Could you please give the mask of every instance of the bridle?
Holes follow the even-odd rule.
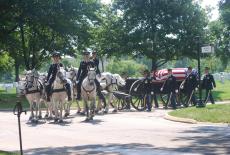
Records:
[[[39,77],[34,75],[33,71],[32,73],[27,74],[26,77],[26,78],[25,82],[26,80],[25,87],[26,94],[31,94],[35,93],[40,92],[39,85],[40,84],[41,84],[38,79]],[[28,90],[32,88],[33,88],[34,84],[36,85],[36,89],[34,90]],[[30,79],[28,77],[29,75]],[[33,75],[30,75],[31,74]]]

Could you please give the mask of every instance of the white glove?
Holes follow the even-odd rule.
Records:
[[[49,82],[47,82],[46,81],[45,86],[48,86],[49,84]]]
[[[161,88],[160,91],[163,91],[163,88]]]
[[[78,82],[80,81],[76,81],[76,84],[80,83]]]
[[[178,89],[176,89],[175,92],[178,93]]]

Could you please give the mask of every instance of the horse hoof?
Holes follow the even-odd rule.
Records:
[[[48,114],[47,114],[43,117],[48,118]]]
[[[85,116],[85,113],[84,112],[80,112],[80,115]]]
[[[117,110],[113,110],[112,113],[117,113]]]
[[[29,118],[30,122],[33,118],[31,115]]]
[[[52,120],[53,118],[51,116],[46,118],[49,120]]]
[[[42,119],[42,116],[38,116],[38,119]]]
[[[82,112],[78,111],[77,110],[77,114],[80,114]]]
[[[69,113],[65,113],[64,117],[66,117],[70,115]]]
[[[58,122],[58,118],[55,118],[54,121],[55,123]]]
[[[93,116],[89,118],[89,120],[93,120]]]
[[[90,120],[91,119],[87,118],[86,117],[85,122],[89,122]]]
[[[63,120],[59,120],[59,123],[63,123]]]
[[[108,111],[104,111],[104,114],[108,114]]]

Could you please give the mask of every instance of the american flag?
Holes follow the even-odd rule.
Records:
[[[187,74],[187,68],[173,68],[172,71],[173,75],[175,76],[178,81],[181,81],[185,79]],[[156,80],[163,81],[167,79],[168,75],[168,70],[166,69],[162,69],[158,71],[155,73]]]

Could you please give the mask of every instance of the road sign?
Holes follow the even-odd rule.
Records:
[[[203,46],[202,49],[202,53],[214,53],[214,47],[209,45],[207,46]]]

